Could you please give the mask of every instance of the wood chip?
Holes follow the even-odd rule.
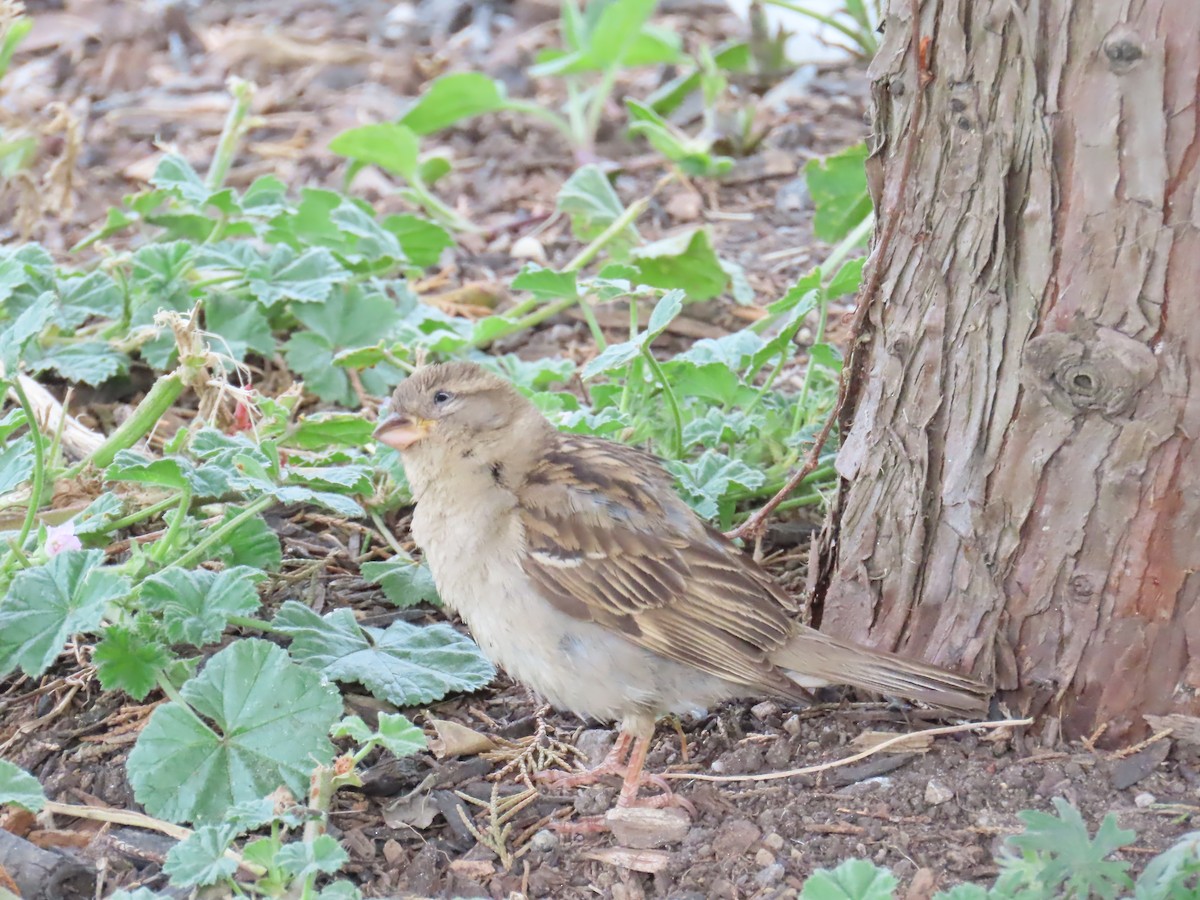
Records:
[[[453,873],[476,881],[492,877],[495,873],[495,868],[492,862],[484,860],[461,858],[450,862],[448,868]]]
[[[585,852],[583,856],[604,863],[648,874],[656,874],[666,870],[669,865],[671,856],[666,851],[649,849],[639,849],[620,847],[614,847]]]
[[[1165,716],[1145,715],[1142,717],[1157,733],[1170,729],[1174,738],[1192,745],[1200,745],[1200,718],[1181,714],[1173,714]]]
[[[922,733],[916,733],[888,747],[883,752],[892,753],[915,752],[925,753],[933,746],[933,736]],[[896,737],[895,733],[879,731],[865,731],[856,736],[851,742],[851,746],[858,750],[869,749]]]
[[[617,841],[632,848],[641,849],[651,849],[682,841],[690,829],[690,818],[684,810],[676,808],[659,809],[639,807],[625,808],[618,807],[607,811],[605,821]]]

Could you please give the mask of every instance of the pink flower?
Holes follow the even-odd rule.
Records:
[[[73,521],[69,521],[61,525],[52,526],[47,529],[46,548],[50,556],[54,556],[63,551],[82,549],[82,543],[75,533],[75,526]]]

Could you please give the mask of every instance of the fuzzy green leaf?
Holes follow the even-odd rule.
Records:
[[[126,764],[135,795],[150,814],[173,821],[219,822],[233,804],[260,799],[284,784],[297,796],[305,796],[313,766],[329,763],[334,753],[327,732],[342,710],[338,691],[313,670],[293,663],[282,649],[259,639],[241,639],[213,656],[199,674],[183,685],[180,694],[187,707],[175,701],[158,707],[143,730]]]
[[[331,680],[360,682],[376,696],[401,707],[420,705],[440,698],[453,691],[472,691],[484,686],[494,677],[494,669],[474,643],[448,625],[416,626],[397,621],[385,630],[360,626],[349,609],[340,609],[321,617],[295,600],[283,604],[272,624],[294,639],[289,651],[297,661],[320,670]]]
[[[29,676],[38,676],[50,666],[71,634],[92,631],[100,624],[106,605],[129,593],[129,581],[110,569],[100,567],[106,554],[99,550],[67,550],[56,555],[45,564],[23,570],[16,575],[0,604],[0,677],[18,666]]]

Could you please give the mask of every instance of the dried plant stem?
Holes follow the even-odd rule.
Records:
[[[905,741],[910,741],[915,737],[944,735],[982,729],[998,729],[1029,725],[1033,723],[1032,718],[1001,720],[939,727],[915,732],[899,734],[876,745],[851,756],[832,762],[777,772],[756,774],[723,776],[688,773],[664,773],[661,778],[677,780],[689,780],[719,783],[754,782],[778,780],[794,777],[819,773],[848,765],[869,757]]]

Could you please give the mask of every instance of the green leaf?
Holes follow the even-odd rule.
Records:
[[[397,238],[405,255],[415,266],[426,267],[437,265],[444,250],[454,246],[454,240],[449,231],[441,226],[412,215],[390,215],[380,224]]]
[[[416,174],[419,155],[419,139],[411,128],[393,123],[380,123],[353,128],[338,134],[328,146],[332,152],[359,162],[376,165],[392,174],[398,175],[411,182]]]
[[[239,566],[218,572],[202,569],[186,570],[175,567],[169,568],[146,579],[141,586],[140,600],[143,610],[160,614],[165,633],[172,643],[184,643],[198,647],[214,642],[220,638],[231,616],[249,616],[258,609],[260,602],[255,585],[265,579],[265,573],[243,566]]]
[[[129,581],[112,570],[100,567],[106,555],[101,550],[68,550],[55,555],[46,564],[22,570],[14,578],[0,604],[0,675],[7,674],[19,665],[27,675],[38,676],[50,666],[71,634],[96,630],[102,619],[106,605],[123,597],[129,592]]]
[[[1200,831],[1194,831],[1184,835],[1170,848],[1149,861],[1135,885],[1133,900],[1194,900],[1200,887]]]
[[[677,360],[686,360],[701,365],[712,363],[718,363],[739,372],[751,364],[756,354],[765,346],[765,342],[759,335],[748,329],[741,329],[716,339],[706,338],[695,341],[689,349],[673,357]]]
[[[396,757],[400,758],[420,752],[427,748],[427,741],[423,731],[403,715],[382,713],[379,716],[378,731],[380,743]]]
[[[682,289],[691,301],[700,301],[714,298],[723,293],[730,279],[710,243],[707,232],[703,229],[695,229],[636,248],[631,253],[631,259],[637,268],[639,283],[666,289]]]
[[[864,142],[829,157],[811,160],[805,167],[806,178],[815,209],[813,229],[817,237],[828,242],[839,241],[873,211],[866,180],[865,163],[868,151]]]
[[[318,895],[318,900],[362,900],[362,895],[358,888],[346,880],[339,879],[323,888]]]
[[[237,861],[224,855],[238,834],[238,829],[228,824],[223,823],[218,825],[207,825],[199,827],[190,835],[170,849],[163,866],[163,871],[170,876],[172,885],[182,887],[212,885],[232,876],[238,869]]]
[[[818,869],[807,879],[800,894],[800,900],[892,900],[897,881],[892,874],[867,860],[845,860],[833,870]]]
[[[577,272],[560,272],[540,266],[534,263],[527,263],[511,283],[512,290],[528,291],[541,300],[551,300],[569,297],[578,298]]]
[[[410,129],[417,135],[427,135],[467,118],[503,109],[507,106],[507,99],[503,84],[480,73],[464,72],[444,75],[435,80],[400,120],[400,124]]]
[[[389,600],[398,607],[405,608],[424,602],[441,604],[434,584],[432,574],[426,565],[418,565],[410,560],[393,559],[380,562],[364,562],[361,567],[361,574],[365,580],[380,584]]]
[[[241,566],[273,572],[278,571],[282,563],[282,550],[279,537],[261,515],[256,515],[244,521],[229,533],[223,546],[213,555],[229,566]],[[222,522],[216,527],[221,527],[241,513],[240,509],[233,507],[226,509]]]
[[[169,153],[160,160],[150,181],[153,186],[167,191],[179,198],[197,207],[201,207],[206,204],[211,193],[204,182],[188,162],[181,157]]]
[[[82,323],[91,316],[112,319],[119,319],[123,311],[123,302],[121,292],[113,278],[102,272],[93,272],[81,277],[65,278],[60,282],[60,317],[71,327]]]
[[[663,29],[649,27],[646,23],[656,6],[656,0],[592,0],[587,8],[581,30],[573,36],[578,43],[571,53],[548,55],[528,71],[534,77],[563,75],[625,67],[673,63],[681,60],[681,39],[677,34]]]
[[[646,335],[648,341],[652,341],[662,334],[670,324],[681,312],[685,296],[682,290],[672,290],[667,293],[659,300],[651,314],[647,326]]]
[[[625,210],[610,182],[597,165],[589,164],[578,168],[561,188],[556,201],[557,209],[569,217],[574,235],[582,242],[589,242],[602,234]],[[635,227],[631,223],[608,244],[608,249],[614,258],[621,258],[641,240]]]
[[[44,807],[45,801],[44,792],[37,778],[21,769],[9,761],[0,758],[0,805],[11,804],[19,806],[33,812],[38,812]]]
[[[987,900],[991,896],[988,890],[982,886],[971,884],[962,884],[945,891],[940,891],[933,895],[932,900]]]
[[[1025,832],[1007,838],[1007,845],[1025,854],[1027,858],[1038,858],[1041,864],[1040,880],[1051,888],[1057,888],[1065,884],[1070,895],[1085,897],[1094,894],[1102,898],[1115,898],[1122,888],[1133,886],[1128,874],[1129,863],[1105,859],[1113,852],[1131,843],[1137,837],[1133,831],[1119,829],[1114,814],[1106,815],[1094,839],[1090,839],[1087,828],[1079,812],[1063,798],[1056,797],[1052,800],[1059,816],[1031,810],[1022,811],[1018,815],[1026,824]],[[1006,851],[1010,860],[1012,851]]]
[[[214,342],[214,349],[227,353],[236,361],[242,361],[250,351],[269,358],[275,350],[275,340],[268,315],[261,304],[233,294],[213,293],[207,300],[204,311],[206,329],[222,339]]]
[[[140,702],[156,685],[160,671],[171,662],[172,656],[168,650],[150,637],[123,626],[110,626],[105,629],[103,638],[94,651],[93,660],[97,666],[101,685],[104,690],[122,690]]]
[[[335,750],[326,735],[342,709],[338,692],[316,672],[293,663],[281,648],[262,640],[242,638],[212,657],[199,675],[185,683],[179,693],[186,705],[173,702],[157,707],[127,760],[127,772],[136,797],[151,815],[174,821],[218,822],[233,804],[260,799],[284,784],[296,796],[305,796],[313,766],[329,763]]]
[[[831,370],[835,373],[840,373],[843,361],[841,352],[836,346],[826,343],[813,344],[809,349],[809,357],[811,365]]]
[[[296,601],[286,601],[272,624],[294,639],[289,652],[303,664],[319,669],[331,680],[360,682],[376,696],[401,707],[420,705],[438,699],[453,691],[472,691],[484,686],[494,677],[494,669],[472,642],[445,623],[421,627],[397,621],[385,630],[360,626],[349,609],[340,609],[321,617]]]
[[[391,329],[400,317],[394,302],[383,293],[364,290],[360,285],[345,285],[334,291],[324,304],[298,307],[295,311],[296,318],[309,329],[325,338],[332,346],[341,348],[362,346],[372,344]]]
[[[351,413],[323,412],[302,416],[281,441],[281,445],[309,450],[320,450],[332,447],[362,447],[370,443],[374,425],[359,415]]]
[[[179,490],[183,489],[189,484],[191,468],[183,459],[168,457],[151,460],[134,451],[124,450],[118,452],[104,474],[105,481],[129,482],[155,485]]]
[[[679,479],[680,485],[697,513],[706,518],[712,518],[717,515],[720,503],[732,487],[750,490],[760,487],[765,481],[765,473],[751,467],[741,460],[732,458],[716,450],[706,450],[697,460],[689,462],[672,460],[666,463],[668,469]]]
[[[30,479],[34,468],[34,444],[30,437],[23,437],[6,444],[0,452],[0,495],[13,490]]]
[[[277,246],[268,258],[252,268],[249,273],[248,285],[253,295],[265,308],[283,300],[292,300],[304,303],[321,303],[327,300],[335,286],[346,280],[348,274],[328,250],[323,248],[310,248],[297,256],[290,248]]]
[[[15,320],[0,331],[0,370],[10,377],[17,371],[26,346],[30,340],[38,335],[54,313],[54,295],[48,292],[41,295],[17,316]]]
[[[834,299],[847,294],[856,294],[861,283],[863,269],[866,262],[866,257],[860,257],[846,261],[830,281],[825,290],[827,299]]]
[[[586,380],[607,372],[622,368],[641,354],[647,336],[643,333],[633,340],[610,345],[585,365],[581,372],[581,377]]]
[[[298,879],[317,872],[331,874],[341,869],[349,859],[348,855],[333,837],[327,834],[322,834],[311,840],[301,840],[284,845],[275,856],[275,862],[284,872]]]
[[[96,386],[128,370],[130,359],[125,353],[120,352],[104,341],[85,341],[78,343],[56,345],[38,356],[37,360],[29,362],[29,371],[36,373],[52,369],[56,371],[66,380]]]

